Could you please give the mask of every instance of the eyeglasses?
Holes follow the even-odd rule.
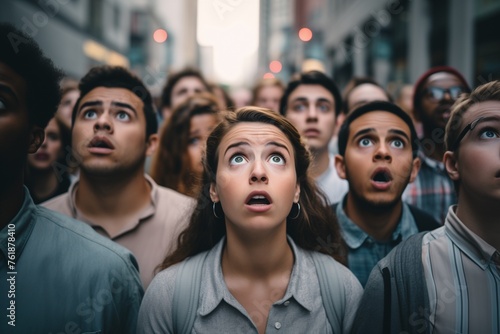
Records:
[[[456,100],[459,96],[460,94],[464,92],[464,88],[461,86],[453,86],[448,88],[444,88],[431,86],[426,89],[427,96],[434,100],[439,101],[443,99],[446,92],[447,93],[448,93],[451,98],[451,99]]]
[[[458,147],[460,143],[465,136],[468,132],[473,130],[481,120],[482,120],[486,117],[479,117],[467,125],[461,132],[455,141],[451,148],[451,151],[455,151]]]

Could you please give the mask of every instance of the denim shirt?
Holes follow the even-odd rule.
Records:
[[[407,204],[403,203],[402,214],[400,220],[392,234],[390,240],[383,242],[377,241],[365,232],[348,217],[343,208],[346,196],[343,201],[337,205],[336,212],[342,236],[348,247],[348,267],[358,279],[364,288],[371,271],[379,261],[383,258],[397,245],[403,240],[405,240],[412,235],[418,233],[418,228]]]

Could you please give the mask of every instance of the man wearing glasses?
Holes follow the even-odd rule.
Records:
[[[445,138],[447,150],[444,154],[444,164],[447,172],[455,184],[458,196],[458,204],[450,207],[444,225],[439,229],[412,237],[401,244],[375,267],[370,276],[356,318],[353,333],[386,333],[390,332],[425,333],[494,333],[500,332],[500,180],[500,81],[494,81],[478,87],[473,93],[461,96],[453,107]]]
[[[460,94],[471,91],[468,84],[461,74],[453,68],[446,66],[440,66],[431,69],[422,75],[415,85],[414,102],[415,117],[422,122],[424,135],[421,141],[421,151],[419,155],[422,165],[416,180],[407,187],[402,198],[408,203],[428,212],[435,217],[438,222],[443,223],[449,206],[456,203],[456,199],[453,183],[446,172],[442,162],[445,149],[444,137],[445,127],[450,117],[450,109]]]

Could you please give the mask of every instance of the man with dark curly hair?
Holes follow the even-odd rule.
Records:
[[[138,273],[136,260],[129,251],[100,236],[84,224],[34,204],[27,188],[23,186],[23,175],[27,154],[36,152],[44,140],[44,127],[53,116],[59,102],[59,81],[62,74],[42,52],[34,40],[11,25],[0,23],[0,278],[0,307],[2,314],[0,333],[57,333],[61,332],[124,333],[134,333],[138,311],[143,292]]]

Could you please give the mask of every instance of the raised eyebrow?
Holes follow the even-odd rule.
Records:
[[[367,128],[359,131],[353,135],[353,139],[354,139],[361,136],[365,135],[369,133],[373,133],[376,132],[374,128]]]
[[[287,146],[283,144],[278,142],[273,141],[268,143],[267,142],[266,146],[275,146],[285,149],[288,153],[290,156],[291,154]]]
[[[123,108],[131,110],[136,116],[137,114],[137,112],[130,104],[121,102],[117,102],[113,101],[112,103],[111,101],[111,106],[114,106]]]
[[[86,102],[81,105],[80,104],[79,111],[86,107],[90,107],[101,106],[103,105],[103,102],[101,101],[89,101],[87,102]]]
[[[409,137],[404,131],[396,129],[390,129],[388,132],[392,134],[396,134],[401,136],[405,138],[408,141],[410,141],[410,138]]]
[[[249,143],[248,142],[240,141],[241,142],[237,142],[232,144],[227,147],[224,153],[224,155],[226,155],[228,150],[230,150],[232,148],[242,146],[249,146]]]
[[[19,99],[14,90],[10,87],[6,85],[2,84],[0,84],[0,91],[2,91],[8,94],[9,95],[13,96],[17,104],[18,102],[19,104]]]

